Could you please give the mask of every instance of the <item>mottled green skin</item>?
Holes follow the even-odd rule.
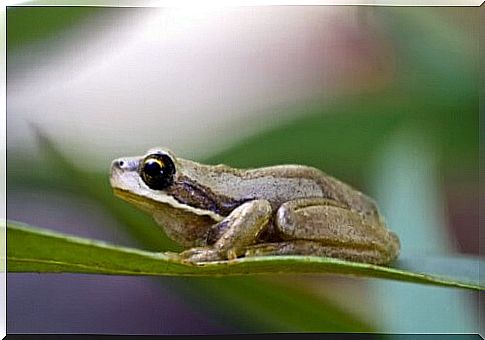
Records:
[[[165,149],[153,149],[148,151],[147,155],[159,152],[169,155],[174,162],[176,170],[172,185],[164,190],[152,190],[145,185],[138,173],[139,165],[145,156],[118,159],[112,163],[111,183],[117,195],[150,213],[172,239],[187,247],[198,247],[185,252],[185,257],[195,262],[225,259],[244,255],[291,254],[330,256],[363,262],[388,263],[398,255],[399,242],[396,236],[387,229],[373,200],[342,182],[314,168],[300,165],[284,165],[254,169],[236,169],[222,165],[206,165],[176,157],[173,153]]]

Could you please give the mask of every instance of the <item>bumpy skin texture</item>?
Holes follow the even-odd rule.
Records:
[[[387,229],[373,200],[346,184],[314,168],[300,165],[284,165],[254,169],[236,169],[221,165],[206,165],[176,157],[173,153],[165,149],[151,149],[146,155],[161,153],[169,155],[176,167],[172,184],[163,190],[151,190],[140,178],[140,165],[146,156],[117,159],[112,164],[111,181],[115,194],[152,214],[155,219],[164,229],[168,236],[186,247],[196,247],[181,253],[183,257],[192,262],[200,262],[229,259],[242,256],[290,254],[327,256],[378,264],[387,264],[397,257],[399,250],[399,239]]]

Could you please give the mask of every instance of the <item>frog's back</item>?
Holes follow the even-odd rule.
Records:
[[[220,207],[220,212],[226,216],[231,210],[244,202],[254,199],[267,199],[275,210],[283,203],[291,200],[303,198],[324,198],[334,200],[343,204],[349,208],[364,215],[377,215],[377,210],[372,199],[342,182],[313,167],[298,165],[281,165],[251,169],[235,169],[224,165],[214,166],[209,166],[189,161],[185,161],[184,167],[187,171],[185,176],[194,183],[205,188],[203,192],[212,194]]]
[[[368,215],[376,214],[377,210],[375,202],[369,197],[345,183],[313,167],[298,165],[285,165],[249,170],[247,172],[247,176],[257,178],[261,176],[266,177],[269,173],[273,177],[278,178],[279,185],[283,186],[288,199],[303,198],[310,198],[319,197],[333,200],[341,203],[353,210]]]
[[[273,207],[277,207],[288,200],[303,198],[324,198],[334,200],[343,204],[349,208],[362,214],[368,216],[378,216],[376,205],[373,200],[361,192],[333,177],[328,175],[317,168],[299,165],[279,165],[268,167],[245,170],[238,173],[241,180],[237,186],[233,189],[232,194],[242,199],[250,197],[266,199],[270,201]]]

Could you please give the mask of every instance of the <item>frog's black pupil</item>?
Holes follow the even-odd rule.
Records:
[[[154,190],[162,190],[172,184],[173,180],[173,176],[175,173],[175,167],[173,162],[168,155],[160,154],[156,154],[146,157],[140,170],[140,175],[142,179],[148,187]]]
[[[149,176],[154,177],[161,174],[161,170],[162,170],[159,163],[155,160],[150,160],[148,161],[147,161],[144,167],[144,172]]]

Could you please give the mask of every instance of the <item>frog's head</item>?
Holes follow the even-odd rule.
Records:
[[[143,156],[118,158],[112,162],[111,167],[110,182],[115,194],[145,210],[152,212],[157,209],[159,204],[166,203],[170,199],[165,190],[173,184],[177,177],[179,168],[177,160],[173,152],[163,148],[152,148]]]
[[[193,197],[194,186],[187,183],[188,174],[193,172],[194,162],[187,161],[176,157],[170,150],[163,148],[152,148],[143,156],[118,158],[112,162],[111,167],[110,182],[114,192],[117,196],[152,214],[156,212],[167,208],[167,205],[173,208],[199,215],[207,215],[216,220],[220,219],[219,215],[201,206],[208,201],[203,192],[198,192],[199,196]]]

